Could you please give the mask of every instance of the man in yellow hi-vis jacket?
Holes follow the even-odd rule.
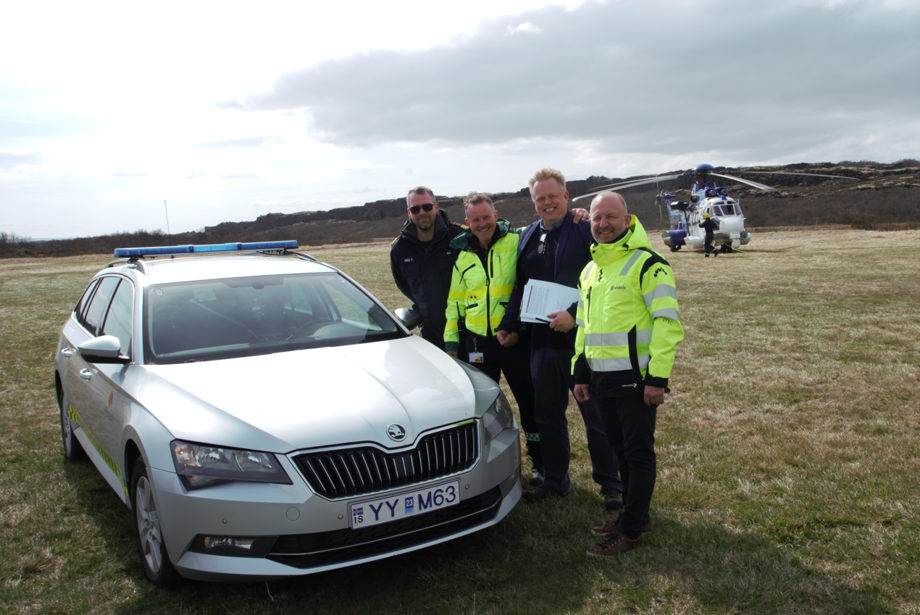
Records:
[[[450,247],[457,252],[446,309],[445,348],[448,353],[474,365],[498,382],[503,371],[518,405],[526,440],[527,450],[533,464],[533,484],[541,484],[543,475],[543,461],[540,447],[538,426],[534,417],[534,388],[530,370],[530,344],[525,329],[508,330],[500,324],[515,284],[519,230],[510,228],[508,221],[499,218],[490,197],[483,194],[473,194],[465,199],[466,224],[469,228],[452,240]],[[467,333],[465,348],[460,348],[458,330],[460,320],[464,320]]]
[[[615,521],[591,529],[594,534],[606,536],[606,540],[588,550],[588,556],[610,556],[640,546],[643,533],[650,530],[649,508],[656,477],[654,438],[657,406],[663,403],[676,352],[676,344],[683,339],[673,273],[668,262],[652,250],[645,231],[637,219],[628,213],[625,200],[618,193],[602,192],[592,201],[590,215],[592,235],[598,243],[592,247],[592,262],[585,267],[579,279],[580,298],[576,318],[578,329],[573,367],[576,398],[583,402],[593,395],[597,398],[606,432],[618,459],[623,483],[624,510]]]

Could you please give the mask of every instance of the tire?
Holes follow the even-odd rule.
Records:
[[[69,461],[81,461],[88,458],[82,446],[74,434],[74,424],[68,416],[65,410],[63,401],[64,401],[63,391],[59,382],[56,382],[56,391],[57,403],[59,407],[61,430],[64,457]]]
[[[138,553],[146,577],[154,586],[164,589],[177,585],[182,578],[170,561],[162,535],[161,524],[157,511],[152,484],[148,476],[143,458],[139,458],[133,468],[130,491],[134,523],[134,530]]]

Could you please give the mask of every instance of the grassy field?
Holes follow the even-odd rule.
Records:
[[[920,231],[888,233],[814,228],[756,235],[749,251],[705,259],[698,253],[665,254],[675,269],[686,340],[679,348],[671,395],[658,414],[659,480],[652,505],[653,530],[642,547],[608,562],[586,558],[582,552],[596,541],[587,528],[608,519],[592,481],[582,423],[571,405],[574,497],[537,506],[522,503],[497,527],[427,550],[358,567],[286,581],[249,584],[186,584],[171,592],[158,591],[145,582],[133,545],[130,514],[89,463],[64,463],[52,379],[52,360],[59,329],[90,277],[109,257],[0,260],[0,611],[11,613],[526,613],[920,613],[920,235]],[[315,255],[345,270],[393,308],[407,305],[390,280],[386,244],[311,249]]]

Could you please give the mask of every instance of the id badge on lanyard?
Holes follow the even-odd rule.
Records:
[[[484,363],[484,357],[483,353],[477,351],[477,340],[474,334],[473,339],[473,352],[469,352],[469,363],[474,364],[480,364]]]

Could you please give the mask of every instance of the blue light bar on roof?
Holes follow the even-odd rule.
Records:
[[[146,256],[151,257],[168,255],[247,251],[297,249],[299,244],[294,240],[281,241],[215,244],[156,247],[126,248],[117,248],[114,253],[115,257],[137,258]]]

